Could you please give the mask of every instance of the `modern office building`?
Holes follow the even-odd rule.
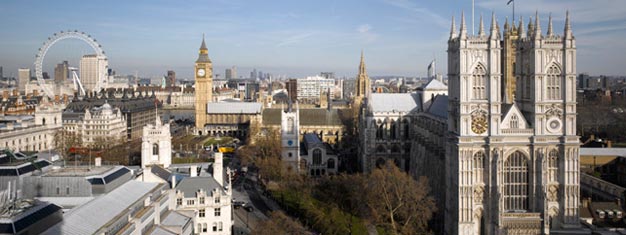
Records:
[[[105,89],[108,81],[107,75],[108,67],[108,60],[106,57],[93,54],[94,55],[85,55],[81,58],[80,63],[80,78],[85,90],[88,92],[91,91],[100,91],[100,89]]]

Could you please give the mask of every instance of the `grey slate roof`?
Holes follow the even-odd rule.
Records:
[[[107,194],[101,196],[65,214],[62,221],[42,234],[56,235],[61,234],[76,235],[93,234],[110,221],[127,210],[129,206],[141,199],[147,194],[159,186],[158,183],[139,182],[134,180],[126,183]]]
[[[153,226],[150,230],[145,233],[148,235],[175,235],[177,234],[164,228],[160,226]]]
[[[427,111],[429,113],[436,116],[440,117],[444,119],[447,119],[448,115],[448,96],[446,95],[437,95],[431,102],[431,104]]]
[[[181,191],[185,197],[195,197],[196,193],[200,189],[202,189],[206,192],[210,192],[216,188],[220,189],[224,193],[225,193],[224,189],[217,182],[213,177],[187,177],[182,180],[177,186],[176,184],[176,190]]]
[[[324,125],[332,126],[343,125],[343,120],[349,120],[349,110],[345,109],[332,109],[330,110],[317,108],[313,109],[312,108],[306,109],[299,109],[300,114],[299,116],[300,120],[299,121],[301,126],[326,126]],[[281,125],[281,108],[267,108],[263,110],[262,118],[263,124],[268,125]]]
[[[418,93],[373,93],[368,100],[372,112],[414,112],[419,111],[421,104]]]
[[[192,218],[186,216],[182,214],[175,211],[168,211],[163,218],[162,216],[161,224],[167,226],[183,226],[189,222]]]
[[[240,113],[247,114],[260,114],[261,112],[262,104],[253,102],[224,102],[220,103],[207,103],[207,113],[210,114],[242,114]]]
[[[446,90],[449,88],[445,84],[438,80],[433,78],[426,84],[422,87],[425,90]]]

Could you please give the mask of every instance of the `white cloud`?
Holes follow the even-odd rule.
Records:
[[[363,24],[361,25],[357,28],[357,31],[360,33],[367,33],[371,30],[371,26],[368,24]]]

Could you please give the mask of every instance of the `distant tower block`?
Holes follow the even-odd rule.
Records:
[[[156,115],[156,125],[148,124],[143,128],[142,147],[142,168],[151,165],[160,165],[167,169],[171,163],[171,153],[172,153],[170,128],[169,124],[162,124],[160,118]]]

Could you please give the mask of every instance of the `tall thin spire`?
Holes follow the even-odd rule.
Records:
[[[364,59],[364,53],[362,49],[361,51],[361,55],[359,69],[359,75],[363,74],[364,76],[366,73],[366,69]]]
[[[505,33],[508,31],[510,31],[510,27],[508,19],[508,16],[506,16],[505,19],[504,29]]]
[[[520,17],[518,30],[519,38],[525,38],[526,36],[526,34],[524,26],[523,18],[521,15]]]
[[[569,10],[567,10],[566,15],[565,26],[564,30],[564,34],[565,38],[570,39],[573,37],[571,26],[569,12]]]
[[[462,39],[468,38],[467,37],[467,30],[465,20],[464,12],[462,11],[460,31],[460,33],[459,37]]]
[[[203,33],[201,46],[200,48],[201,52],[204,48],[204,50],[208,50],[206,46],[205,39],[205,34]]]
[[[450,33],[450,37],[449,39],[451,40],[457,37],[455,21],[455,19],[453,15],[452,18]]]
[[[479,29],[479,33],[478,33],[480,37],[484,37],[485,35],[484,29],[483,16],[481,12],[480,18]]]
[[[534,28],[532,16],[529,17],[528,30],[528,37],[533,37],[535,30]]]
[[[550,12],[549,19],[549,23],[547,31],[547,36],[551,37],[551,36],[555,35],[553,33],[553,29],[552,16]]]
[[[497,37],[499,34],[498,25],[496,21],[495,13],[493,12],[492,11],[492,16],[490,30],[490,37],[497,38]],[[508,23],[508,18],[507,21]],[[506,26],[505,27],[506,29]]]
[[[542,35],[542,32],[540,24],[540,20],[538,15],[538,11],[536,11],[535,22],[535,31],[533,35],[535,39],[540,39]]]

